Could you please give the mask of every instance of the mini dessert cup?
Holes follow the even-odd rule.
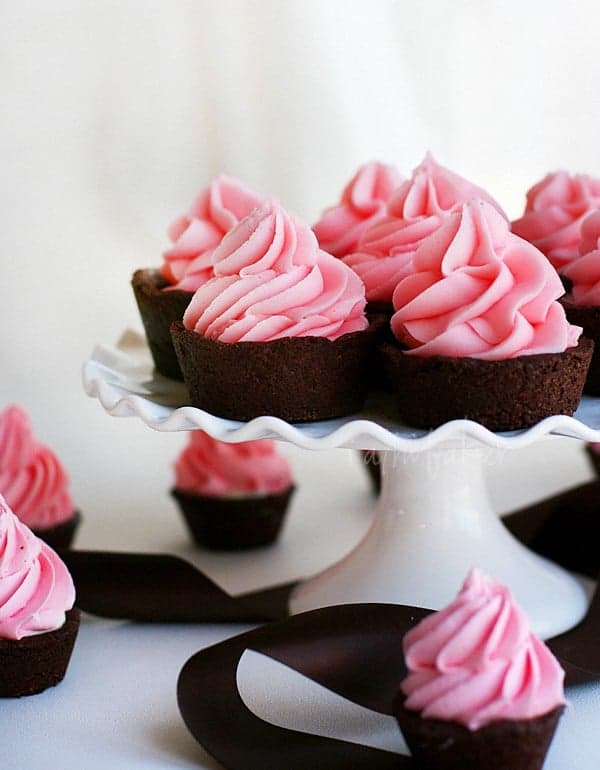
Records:
[[[531,632],[528,619],[507,588],[476,568],[471,570],[456,598],[444,608],[425,617],[404,635],[402,645],[407,671],[393,704],[393,711],[405,739],[419,767],[439,770],[541,770],[559,719],[564,709],[564,671],[548,647]]]
[[[132,279],[132,286],[154,363],[158,372],[164,376],[179,380],[183,379],[170,334],[170,324],[182,319],[186,308],[194,293],[177,289],[165,290],[169,285],[156,269],[140,269],[135,272]]]
[[[170,492],[177,502],[191,534],[197,544],[211,550],[237,551],[260,547],[272,544],[278,537],[295,487],[291,486],[284,492],[277,494],[242,496],[226,496],[220,497],[193,495],[174,488]]]

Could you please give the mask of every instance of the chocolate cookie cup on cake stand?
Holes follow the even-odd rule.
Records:
[[[583,334],[595,341],[595,347],[584,389],[585,393],[594,396],[600,396],[600,209],[588,214],[581,224],[581,239],[579,243],[579,256],[573,258],[563,269],[563,278],[569,282],[570,286],[568,293],[561,301],[569,321],[583,328]]]
[[[275,441],[265,440],[230,444],[218,441],[202,431],[192,431],[187,445],[175,461],[175,485],[170,492],[178,504],[189,530],[197,544],[212,550],[242,550],[268,545],[276,540],[281,529],[290,500],[295,490],[288,460],[277,451]]]
[[[363,404],[368,390],[378,325],[366,322],[364,288],[359,278],[339,260],[319,249],[313,231],[272,201],[256,210],[225,237],[212,256],[215,276],[196,292],[181,323],[172,323],[171,332],[192,405],[231,419],[247,420],[270,414],[293,423],[329,419],[357,411]]]
[[[6,408],[0,415],[0,491],[13,511],[34,533],[53,548],[69,548],[82,519],[80,512],[76,510],[70,493],[68,476],[57,455],[35,437],[28,415],[21,407],[15,405]]]
[[[164,376],[179,380],[183,378],[170,333],[170,326],[175,321],[180,321],[194,293],[176,289],[165,291],[170,285],[155,269],[138,269],[133,275],[131,283],[148,343],[157,371]]]
[[[64,678],[78,631],[80,615],[79,610],[73,607],[75,594],[72,580],[65,566],[54,551],[28,529],[10,510],[0,494],[0,577],[4,578],[3,592],[0,601],[0,697],[16,697],[35,694],[57,684]]]
[[[261,196],[247,188],[237,180],[220,175],[198,194],[186,214],[173,221],[167,230],[173,246],[164,254],[163,265],[158,269],[145,268],[134,272],[131,283],[155,366],[159,374],[179,380],[183,378],[171,339],[170,327],[173,322],[181,320],[195,290],[212,277],[212,253],[224,235],[263,201]]]
[[[530,632],[527,619],[507,588],[493,581],[477,569],[472,569],[455,600],[443,609],[423,619],[403,636],[403,650],[408,673],[394,702],[394,714],[417,765],[434,770],[541,770],[564,706],[564,671],[548,647]]]
[[[581,337],[581,328],[569,325],[562,307],[556,300],[564,293],[560,279],[545,257],[534,246],[510,233],[506,220],[490,204],[476,199],[464,205],[461,211],[449,216],[443,225],[418,248],[413,260],[413,272],[399,283],[394,293],[395,314],[390,324],[398,343],[381,345],[381,354],[389,378],[397,395],[400,414],[411,426],[433,428],[451,420],[464,418],[476,421],[493,431],[524,429],[554,414],[572,415],[580,401],[593,350],[593,342]]]

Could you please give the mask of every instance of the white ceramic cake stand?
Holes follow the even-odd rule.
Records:
[[[359,602],[396,603],[437,609],[450,601],[471,566],[478,566],[508,585],[528,614],[535,632],[547,639],[577,624],[587,612],[587,596],[579,581],[563,569],[526,549],[508,532],[490,505],[482,470],[490,449],[516,449],[556,435],[600,442],[600,399],[584,398],[575,417],[551,416],[528,430],[494,434],[476,422],[465,420],[452,421],[432,431],[416,430],[381,416],[381,403],[370,403],[361,415],[310,424],[293,425],[269,415],[244,423],[220,418],[186,404],[185,386],[155,374],[144,339],[128,331],[116,347],[98,346],[83,369],[84,389],[113,416],[135,416],[158,431],[186,431],[200,428],[221,441],[236,442],[269,437],[288,441],[306,449],[345,448],[379,450],[382,461],[382,491],[371,527],[363,540],[347,556],[320,574],[301,583],[291,596],[290,611],[294,613],[329,605]]]

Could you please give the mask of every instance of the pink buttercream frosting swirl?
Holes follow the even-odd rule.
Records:
[[[394,166],[375,161],[362,165],[345,187],[340,200],[337,204],[326,209],[313,228],[321,248],[337,257],[342,257],[354,251],[361,236],[368,227],[386,214],[386,205],[391,195],[402,181],[402,177]]]
[[[563,307],[555,300],[564,293],[560,279],[543,254],[529,243],[509,232],[509,224],[496,209],[485,201],[475,200],[465,204],[459,212],[449,215],[441,227],[421,245],[414,255],[411,275],[401,280],[394,292],[393,303],[396,311],[391,322],[394,335],[409,348],[405,353],[420,356],[470,357],[486,360],[502,360],[524,355],[561,352],[577,343],[582,329],[568,324]]]
[[[353,271],[331,255],[319,249],[314,232],[272,200],[258,208],[226,235],[213,254],[214,277],[196,291],[184,315],[183,326],[208,338],[230,343],[245,341],[262,342],[288,337],[317,336],[333,340],[344,334],[365,329],[368,325],[364,312],[365,301],[363,284]]]
[[[411,273],[413,256],[422,241],[437,230],[449,213],[459,210],[462,204],[473,198],[485,199],[502,213],[499,206],[487,192],[437,163],[429,152],[422,163],[414,170],[410,179],[401,184],[388,203],[388,215],[368,227],[362,235],[355,252],[345,257],[343,261],[356,272],[364,282],[368,301],[392,302],[393,292],[399,281]]]
[[[422,717],[457,722],[474,731],[495,720],[526,720],[541,716],[564,704],[564,672],[546,645],[531,632],[525,614],[515,602],[508,588],[492,580],[479,570],[475,569],[470,572],[457,597],[449,606],[428,616],[406,634],[402,642],[408,674],[401,684],[406,709],[420,712]]]
[[[174,288],[192,292],[212,277],[212,252],[226,234],[265,199],[245,186],[238,180],[221,175],[214,180],[198,194],[187,213],[173,221],[167,231],[173,245],[163,256],[164,261],[160,269],[161,274]]]
[[[35,439],[28,416],[19,406],[10,406],[0,414],[0,490],[9,505],[26,525],[36,530],[43,530],[56,526],[72,517],[75,509],[69,490],[69,482],[66,472],[54,452]]]
[[[572,259],[563,269],[562,274],[572,282],[571,297],[574,304],[581,306],[600,306],[600,210],[596,210],[587,216],[583,221],[581,227],[581,240],[579,246],[580,256]]]
[[[278,452],[275,443],[268,439],[232,444],[228,444],[214,439],[202,431],[198,430],[192,432],[188,443],[177,459],[175,465],[175,486],[178,490],[194,495],[215,497],[230,496],[259,496],[279,494],[289,489],[293,483],[290,467],[286,458]]]
[[[73,582],[67,568],[54,551],[36,536],[14,515],[0,494],[0,638],[17,640],[25,637],[55,630],[65,623],[65,613],[73,607],[75,596]]]
[[[556,269],[562,272],[566,265],[579,255],[579,245],[581,238],[581,225],[587,214],[600,207],[600,180],[584,174],[570,174],[565,171],[558,171],[547,175],[527,192],[526,207],[523,216],[511,223],[513,232],[531,242],[544,253]]]

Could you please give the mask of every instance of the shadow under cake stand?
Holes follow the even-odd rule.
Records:
[[[588,441],[600,441],[600,399],[584,398],[574,418],[561,415],[549,417],[527,430],[495,434],[471,420],[454,420],[432,431],[416,430],[382,416],[382,402],[368,403],[363,413],[340,419],[295,425],[269,415],[244,423],[220,418],[186,404],[187,394],[184,385],[155,374],[144,338],[133,332],[126,332],[116,346],[97,346],[84,366],[83,381],[87,394],[98,399],[106,411],[113,416],[135,416],[157,431],[185,431],[201,429],[220,441],[237,442],[266,438],[280,439],[310,450],[338,448],[377,450],[382,463],[382,489],[372,524],[363,540],[340,561],[297,586],[290,599],[290,613],[297,613],[329,605],[371,602],[402,604],[437,609],[449,602],[471,566],[478,566],[508,585],[529,616],[533,630],[543,638],[550,638],[576,625],[586,615],[588,600],[581,581],[554,563],[528,550],[509,533],[490,504],[483,470],[494,449],[513,450],[555,436],[566,436]]]

